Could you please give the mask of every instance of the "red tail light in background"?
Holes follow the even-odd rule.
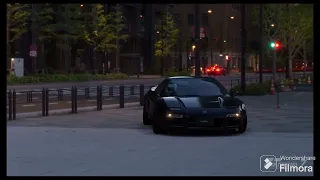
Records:
[[[219,72],[220,70],[220,68],[218,68],[215,70]]]

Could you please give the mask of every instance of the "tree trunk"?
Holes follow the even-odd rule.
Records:
[[[304,61],[304,77],[306,75],[307,63],[308,63],[307,60],[307,52],[306,45],[306,41],[304,41],[303,55]]]
[[[116,60],[116,67],[115,72],[118,73],[120,72],[119,68],[120,69],[119,65],[120,65],[119,59],[120,61],[120,54],[119,47],[120,49],[119,45],[119,41],[117,38],[116,43],[116,58],[115,56]]]
[[[291,47],[288,48],[288,52],[289,56],[288,54],[289,62],[288,72],[289,78],[292,78],[292,52]]]

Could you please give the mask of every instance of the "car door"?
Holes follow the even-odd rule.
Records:
[[[156,108],[155,104],[158,99],[161,98],[161,93],[168,83],[168,81],[170,80],[166,79],[164,80],[158,85],[153,94],[152,94],[148,100],[148,114],[149,118],[152,118],[153,115],[156,110]]]

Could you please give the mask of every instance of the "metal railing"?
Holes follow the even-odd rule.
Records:
[[[27,113],[38,112],[42,116],[49,116],[51,110],[68,110],[72,114],[78,113],[79,109],[87,107],[101,111],[104,105],[119,105],[118,108],[124,108],[126,103],[136,103],[142,106],[144,101],[143,100],[145,94],[153,85],[148,85],[143,84],[139,85],[135,85],[129,86],[125,85],[115,86],[105,86],[99,85],[95,87],[78,87],[74,86],[70,88],[53,89],[45,88],[36,90],[16,91],[15,89],[7,91],[7,120],[13,120],[17,119],[17,114],[22,113]],[[228,90],[235,86],[240,84],[240,79],[233,79],[228,81],[220,81]],[[253,78],[246,78],[246,84],[255,83],[259,83],[259,77],[255,77]],[[276,82],[283,78],[282,76],[278,76]],[[271,77],[266,77],[263,81],[270,80]]]

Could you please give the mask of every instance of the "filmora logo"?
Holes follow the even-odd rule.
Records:
[[[275,172],[277,169],[277,160],[275,156],[273,155],[264,155],[260,157],[260,170],[263,172]]]

